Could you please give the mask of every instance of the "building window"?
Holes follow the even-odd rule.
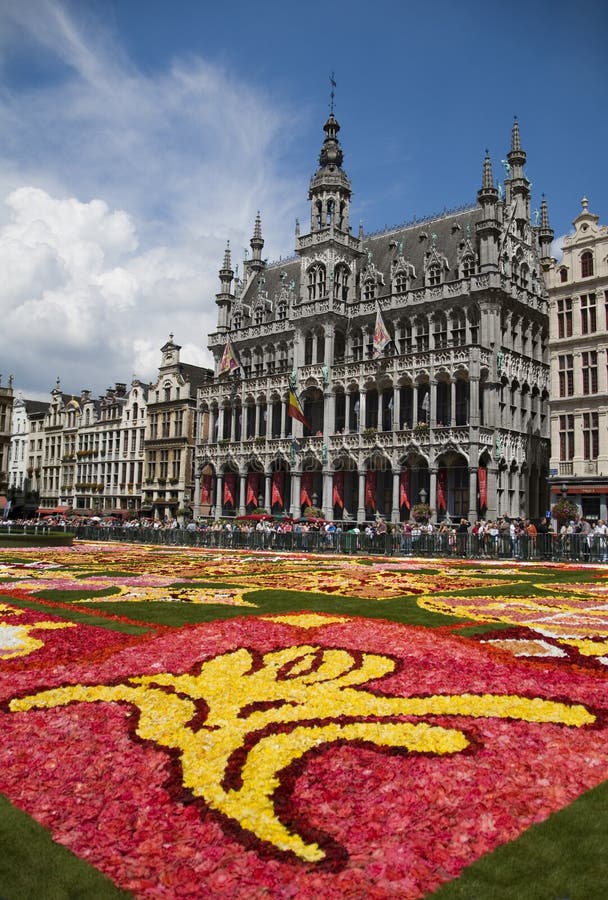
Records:
[[[172,469],[172,478],[179,479],[180,475],[180,469],[181,451],[178,449],[173,450]]]
[[[169,450],[162,450],[160,453],[160,465],[159,478],[166,479],[168,474],[168,462]]]
[[[236,313],[233,317],[233,329],[236,330],[241,329],[242,319],[241,313]]]
[[[263,324],[264,314],[263,308],[261,306],[257,306],[254,312],[254,322],[257,326]]]
[[[580,301],[581,309],[581,333],[586,334],[595,332],[597,330],[596,297],[595,293],[587,295],[581,295]]]
[[[561,268],[560,271],[560,282],[564,284],[567,280],[567,269],[565,268]]]
[[[572,460],[574,456],[574,415],[561,415],[559,418],[559,434],[560,456],[560,461],[565,461]]]
[[[437,286],[441,284],[441,270],[439,264],[435,263],[430,265],[427,271],[427,282],[429,286]]]
[[[461,311],[452,313],[451,331],[452,346],[462,346],[466,344],[466,320],[465,313]]]
[[[587,251],[582,254],[581,259],[581,277],[587,277],[592,276],[594,272],[593,261],[593,256],[591,251]]]
[[[593,459],[597,459],[599,455],[599,418],[598,413],[583,413],[583,456],[585,460]]]
[[[416,332],[416,348],[417,352],[424,352],[429,350],[429,324],[427,319],[419,319],[417,323]]]
[[[559,371],[559,397],[573,396],[574,391],[573,368],[573,354],[565,354],[558,357]]]
[[[583,394],[596,394],[598,391],[598,379],[597,356],[597,351],[587,351],[582,353],[582,382]]]
[[[150,438],[155,440],[158,436],[158,414],[150,414]]]
[[[277,313],[277,317],[279,321],[284,321],[287,317],[287,305],[284,303],[280,303],[278,307]]]
[[[395,278],[395,289],[396,293],[405,293],[407,290],[407,284],[408,280],[407,275],[404,271],[400,271]]]
[[[376,293],[376,283],[370,279],[364,282],[364,300],[371,300],[375,299]]]
[[[183,426],[184,410],[177,410],[175,418],[175,437],[181,437],[183,433]]]
[[[308,290],[309,300],[314,300],[324,297],[326,293],[326,273],[325,266],[321,264],[317,264],[310,268],[308,274]]]
[[[557,304],[558,318],[558,337],[561,338],[572,336],[572,298],[559,299]]]
[[[468,278],[472,277],[475,273],[475,261],[473,256],[466,256],[462,261],[462,274],[463,278]]]
[[[348,289],[349,269],[344,265],[339,263],[334,270],[334,297],[344,302],[346,302],[348,298]]]
[[[166,438],[170,436],[170,411],[166,411],[162,413],[162,437]]]
[[[150,451],[148,458],[148,480],[155,480],[156,456],[156,451]]]
[[[434,327],[434,343],[435,349],[447,348],[448,341],[447,320],[445,316],[440,314],[435,318]]]

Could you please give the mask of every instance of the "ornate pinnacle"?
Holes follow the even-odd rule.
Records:
[[[492,165],[488,150],[486,148],[486,152],[483,170],[482,189],[486,190],[494,188]]]
[[[515,115],[512,130],[512,136],[511,151],[521,151],[522,147],[521,146],[520,134],[518,121]]]

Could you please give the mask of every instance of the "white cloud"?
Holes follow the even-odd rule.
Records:
[[[81,5],[73,7],[81,17],[78,21],[60,4],[44,1],[7,4],[0,11],[0,47],[10,54],[20,40],[41,51],[54,75],[43,83],[0,93],[0,131],[6,138],[0,159],[0,298],[2,370],[15,374],[15,385],[28,395],[52,386],[58,374],[66,391],[88,387],[98,392],[113,381],[155,377],[160,347],[171,331],[183,346],[182,358],[191,363],[207,364],[206,333],[215,329],[217,276],[227,238],[238,254],[248,244],[257,208],[261,208],[266,253],[274,257],[292,250],[284,242],[292,233],[293,199],[305,202],[305,183],[288,184],[281,174],[277,150],[294,122],[264,95],[201,58],[176,59],[169,68],[153,76],[140,73],[126,57],[115,35],[105,32],[100,21],[84,22]]]
[[[563,254],[563,246],[564,240],[567,235],[561,235],[554,239],[551,245],[551,254],[557,261],[557,262],[561,261]]]

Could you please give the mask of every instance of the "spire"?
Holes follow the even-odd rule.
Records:
[[[498,191],[494,184],[491,158],[486,148],[483,166],[482,184],[477,194],[479,204],[482,210],[482,219],[476,225],[478,240],[480,271],[495,271],[497,267],[497,255],[496,250],[498,242],[499,228],[499,221],[497,217]]]
[[[543,193],[542,198],[540,212],[540,229],[550,229],[550,225],[548,213],[548,209],[547,202]]]
[[[225,295],[230,295],[231,291],[231,285],[234,274],[231,264],[231,259],[230,242],[227,241],[222,267],[219,272],[219,276],[221,288],[220,294]]]
[[[343,152],[338,137],[340,126],[333,112],[333,98],[332,108],[323,128],[325,136],[319,156],[319,167],[311,179],[309,190],[309,200],[311,200],[311,232],[333,228],[343,232],[349,232],[349,205],[352,192],[350,181],[342,168]]]
[[[252,252],[252,256],[248,266],[253,272],[260,272],[264,265],[261,256],[261,252],[264,245],[262,234],[260,214],[258,211],[256,216],[253,235],[250,241],[250,245]]]
[[[480,204],[486,212],[486,218],[493,218],[495,213],[494,203],[496,204],[498,197],[498,192],[494,185],[492,165],[488,150],[486,148],[483,168],[482,181],[482,185],[478,193],[478,200]]]
[[[482,190],[494,189],[492,165],[488,149],[486,149],[483,169]]]
[[[517,116],[514,116],[514,122],[512,128],[511,152],[516,151],[521,151],[521,144],[519,126]]]

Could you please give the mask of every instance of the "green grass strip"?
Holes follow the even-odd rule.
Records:
[[[114,613],[137,621],[179,627],[183,625],[251,615],[282,614],[307,610],[315,612],[350,615],[430,627],[437,627],[455,624],[475,624],[471,620],[429,611],[417,606],[416,597],[409,596],[380,601],[315,593],[269,589],[260,589],[247,593],[245,599],[256,604],[255,608],[220,604],[199,604],[183,602],[115,602],[104,604],[93,601],[83,604],[83,608]]]
[[[433,900],[605,900],[608,889],[608,781],[598,787],[582,795],[566,808],[552,815],[545,821],[530,828],[518,839],[502,846],[465,869],[459,878],[447,884],[432,894]]]
[[[142,634],[148,631],[146,627],[112,620],[76,610],[72,611],[63,609],[51,608],[47,605],[33,600],[27,600],[20,598],[15,598],[10,595],[0,595],[0,600],[5,600],[15,606],[26,608],[56,616],[61,619],[79,624],[87,624],[127,634]],[[103,612],[117,614],[115,610],[106,608]],[[0,900],[4,899],[0,894]]]
[[[77,857],[66,848],[54,842],[49,831],[25,813],[13,806],[4,796],[0,795],[0,896],[5,900],[32,900],[37,897],[49,900],[125,900],[133,895],[117,888],[112,881],[85,861]]]

